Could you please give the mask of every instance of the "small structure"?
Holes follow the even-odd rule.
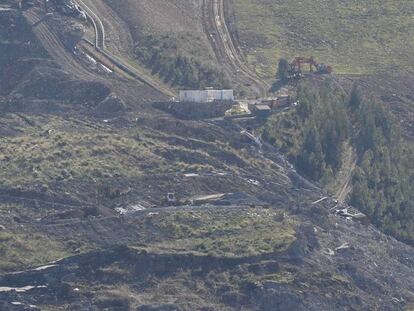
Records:
[[[215,90],[211,88],[207,88],[204,90],[184,90],[180,91],[180,102],[188,102],[203,103],[207,103],[215,101],[234,101],[234,90]]]
[[[278,96],[276,97],[278,98],[262,99],[260,103],[268,105],[272,110],[284,108],[290,106],[291,100],[290,96],[288,95],[282,95]]]
[[[270,105],[264,104],[257,104],[252,106],[251,107],[251,112],[257,116],[260,117],[267,117],[271,112],[271,107],[268,106]]]
[[[286,107],[290,106],[291,102],[291,97],[288,95],[282,95],[278,96],[275,103],[273,104],[272,109],[282,108],[286,108]]]
[[[264,117],[268,115],[274,111],[278,111],[284,108],[289,107],[291,103],[291,99],[289,95],[283,95],[276,98],[259,99],[248,101],[247,105],[250,112],[254,115]]]

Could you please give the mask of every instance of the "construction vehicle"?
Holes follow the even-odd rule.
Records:
[[[81,7],[72,0],[51,0],[51,1],[56,8],[58,12],[59,12],[64,15],[76,17],[82,20],[86,20],[87,18],[86,14],[81,8]],[[46,2],[50,2],[48,0],[44,2],[46,6]]]
[[[298,79],[304,76],[302,70],[304,65],[308,64],[309,66],[309,72],[311,73],[322,74],[331,74],[333,70],[331,66],[323,63],[320,64],[315,61],[313,57],[308,58],[302,57],[296,57],[292,63],[290,65],[289,74],[289,78],[292,79]]]

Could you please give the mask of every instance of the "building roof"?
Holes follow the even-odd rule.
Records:
[[[257,104],[259,105],[255,105],[255,109],[261,111],[270,111],[271,109],[268,105],[264,104]]]

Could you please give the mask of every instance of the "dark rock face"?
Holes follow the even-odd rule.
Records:
[[[285,311],[304,311],[309,309],[302,305],[300,297],[289,289],[280,288],[279,286],[274,286],[274,288],[271,288],[273,286],[267,286],[270,288],[257,290],[254,300],[257,305],[257,310],[266,311],[282,310]]]
[[[110,89],[102,83],[96,82],[91,82],[74,79],[64,71],[59,69],[48,66],[38,66],[28,74],[14,91],[14,93],[18,93],[28,98],[59,100],[68,102],[74,104],[84,104],[95,105],[109,95]]]
[[[169,112],[178,118],[188,120],[193,119],[195,120],[208,118],[212,118],[224,116],[225,112],[232,107],[233,102],[229,101],[213,101],[215,102],[205,103],[181,102],[159,103],[155,104],[155,107],[165,111]]]
[[[182,311],[182,309],[172,304],[164,304],[162,305],[144,305],[137,308],[137,311]]]
[[[99,310],[106,309],[122,311],[129,311],[130,309],[130,304],[127,300],[123,299],[113,298],[104,298],[106,299],[101,299],[95,302],[95,304],[98,308]]]
[[[97,114],[101,114],[114,113],[122,111],[126,109],[125,103],[118,97],[115,94],[111,93],[105,99],[100,102],[96,108],[96,112]]]

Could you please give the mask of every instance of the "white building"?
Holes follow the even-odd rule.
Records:
[[[207,88],[204,90],[186,90],[180,91],[180,102],[189,102],[204,103],[208,103],[216,100],[220,100],[233,101],[234,99],[234,90],[214,90],[211,88]]]

